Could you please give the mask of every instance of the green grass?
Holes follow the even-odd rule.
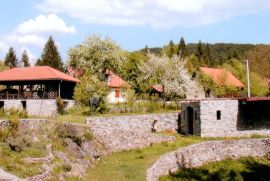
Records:
[[[124,151],[119,153],[115,153],[109,156],[102,159],[96,164],[94,168],[90,170],[86,176],[87,180],[96,181],[124,181],[128,180],[133,181],[138,181],[138,180],[142,181],[146,179],[146,172],[147,168],[151,166],[154,162],[156,160],[163,154],[170,151],[175,150],[180,147],[181,147],[196,143],[207,140],[197,137],[184,137],[176,135],[177,140],[173,143],[169,143],[155,144],[147,148],[128,151]]]
[[[269,158],[258,158],[244,157],[246,158],[241,158],[237,160],[228,159],[220,162],[212,162],[197,168],[188,168],[182,169],[178,172],[167,176],[162,176],[159,181],[181,181],[200,180],[204,181],[211,180],[219,180],[224,181],[233,180],[240,181],[245,180],[249,181],[258,180],[270,180],[270,162]]]
[[[41,157],[46,155],[47,153],[46,152],[44,143],[37,143],[32,145],[31,147],[27,148],[20,152],[11,151],[7,144],[1,142],[0,145],[0,164],[2,168],[6,171],[14,174],[22,178],[24,178],[42,173],[43,171],[42,167],[40,166],[43,164],[39,163],[29,164],[25,163],[23,159],[29,157]]]
[[[60,122],[64,122],[77,123],[84,124],[86,120],[86,116],[80,116],[68,114],[64,115],[59,115],[56,117],[56,121]]]

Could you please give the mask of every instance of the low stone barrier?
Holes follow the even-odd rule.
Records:
[[[100,117],[90,117],[86,118],[86,123],[91,125],[93,126],[104,127],[110,129],[118,129],[130,131],[143,132],[151,132],[153,125],[154,120],[156,120],[156,127],[158,132],[163,131],[177,131],[178,127],[178,113],[163,113],[161,114],[152,114],[138,115],[122,116]]]
[[[178,126],[177,117],[178,119],[178,113],[167,113],[165,114],[155,114],[139,115],[125,116],[103,117],[91,117],[87,118],[86,124],[90,125],[90,129],[91,129],[95,137],[104,143],[110,152],[115,152],[125,150],[127,150],[149,146],[154,143],[171,142],[175,140],[175,136],[168,136],[155,134],[151,133],[152,126],[154,120],[157,120],[157,131],[176,131]]]
[[[41,128],[49,121],[46,119],[19,119],[19,128],[24,129],[34,129]],[[7,120],[0,120],[0,129],[3,128],[7,127],[9,125],[9,121]]]
[[[269,138],[265,139],[250,139],[236,140],[214,141],[210,141],[192,145],[164,155],[159,158],[147,171],[147,181],[157,181],[161,175],[167,175],[172,172],[175,172],[181,168],[186,168],[202,166],[204,164],[210,162],[223,160],[227,158],[237,159],[237,158],[249,156],[256,157],[262,157],[270,153],[270,139]]]

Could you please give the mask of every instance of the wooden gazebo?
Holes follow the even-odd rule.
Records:
[[[25,67],[15,68],[0,72],[0,85],[6,86],[6,88],[0,91],[0,99],[55,99],[56,97],[60,97],[63,99],[72,99],[73,95],[74,88],[76,84],[79,80],[73,77],[59,71],[48,66],[38,66],[36,67]]]

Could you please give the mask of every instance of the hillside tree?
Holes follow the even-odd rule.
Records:
[[[17,59],[15,51],[13,47],[10,47],[8,53],[6,55],[4,62],[5,65],[10,67],[11,68],[17,67],[18,65],[18,59]]]
[[[60,54],[59,54],[57,46],[56,46],[54,41],[52,37],[53,36],[50,36],[43,49],[43,50],[40,61],[37,62],[36,65],[41,65],[39,66],[46,65],[52,67],[59,70],[63,70],[63,63]]]
[[[27,52],[28,51],[24,50],[22,55],[21,58],[21,62],[24,68],[25,67],[30,67],[29,57]]]
[[[175,53],[175,46],[173,41],[171,40],[169,44],[168,51],[168,57],[172,58]]]
[[[180,41],[177,48],[177,55],[183,58],[187,57],[188,55],[188,51],[183,37],[181,37]]]

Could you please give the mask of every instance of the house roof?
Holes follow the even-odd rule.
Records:
[[[110,87],[118,88],[123,87],[130,87],[130,85],[124,80],[119,76],[110,70],[107,70],[105,74],[106,74],[107,78],[107,86]]]
[[[230,72],[224,69],[213,68],[201,67],[200,66],[200,71],[207,75],[216,83],[220,85],[232,86],[242,88],[244,87],[244,84],[238,79]]]
[[[164,92],[163,91],[163,87],[160,85],[152,85],[151,88],[160,93]]]
[[[38,66],[34,67],[20,67],[11,69],[1,72],[0,73],[0,80],[1,82],[16,81],[26,81],[45,80],[62,80],[72,82],[78,82],[79,80],[73,77],[59,71],[51,67],[47,66]]]

